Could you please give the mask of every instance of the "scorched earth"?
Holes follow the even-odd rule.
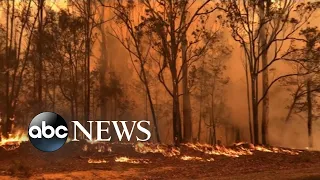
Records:
[[[55,152],[42,152],[33,147],[23,135],[10,139],[2,139],[0,143],[0,179],[197,179],[240,180],[289,179],[296,180],[300,179],[311,180],[320,179],[320,152],[307,150],[299,150],[283,148],[255,146],[248,143],[238,143],[229,147],[205,145],[206,144],[183,144],[178,148],[167,145],[144,143],[127,144],[123,143],[97,143],[93,144],[85,141],[79,142],[68,142],[62,148]]]

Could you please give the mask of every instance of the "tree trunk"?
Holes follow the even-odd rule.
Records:
[[[9,48],[7,45],[6,58],[7,56],[6,63],[6,72],[5,74],[6,88],[6,130],[5,135],[7,135],[11,133],[12,129],[12,123],[14,123],[10,120],[13,116],[13,112],[12,101],[13,96],[10,96],[10,74],[11,62],[15,61],[16,59],[13,46],[14,23],[15,11],[15,0],[13,0],[12,3],[12,8],[10,24],[10,35]],[[10,5],[8,0],[7,5],[7,30],[8,32],[6,33],[9,33],[9,16],[10,14],[9,7]],[[9,34],[8,34],[7,38],[9,38]],[[7,44],[8,46],[8,41]]]
[[[257,90],[256,88],[257,80],[256,76],[252,76],[254,77],[251,77],[251,91],[252,95],[251,96],[252,110],[253,126],[254,144],[259,144],[259,122],[258,113],[257,96]]]
[[[245,59],[245,68],[246,84],[247,99],[248,115],[248,124],[249,128],[250,142],[253,143],[253,139],[252,124],[252,115],[250,103],[250,90],[249,92],[250,86],[249,82],[248,65],[248,61],[249,60]]]
[[[312,97],[311,86],[310,88],[311,84],[310,80],[309,79],[307,82],[307,99],[308,115],[308,120],[307,124],[308,130],[308,144],[309,148],[312,148],[313,147],[313,143],[312,128],[313,115],[312,112]]]
[[[91,45],[90,47],[91,39],[90,21],[91,11],[91,0],[87,0],[86,5],[86,43],[86,77],[87,81],[86,96],[86,102],[85,117],[84,119],[90,120],[90,63]]]
[[[299,85],[297,89],[298,90],[296,90],[294,95],[292,104],[290,105],[288,113],[285,119],[285,123],[288,124],[289,122],[294,109],[297,101],[298,99],[298,97],[297,97],[299,93],[301,88],[300,87]]]
[[[37,44],[38,56],[38,60],[37,64],[38,68],[37,67],[38,75],[38,96],[38,111],[41,112],[43,107],[42,106],[42,80],[43,82],[42,74],[43,68],[42,55],[42,43],[43,19],[43,15],[44,1],[46,0],[38,0],[39,15],[38,22],[38,31],[39,35]]]
[[[178,92],[178,85],[175,83],[173,83],[173,136],[175,145],[178,146],[180,145],[182,139],[181,132],[181,125],[180,108]]]
[[[161,143],[159,142],[161,142],[159,128],[158,129],[158,124],[156,114],[152,100],[150,90],[148,84],[146,84],[145,83],[147,96],[149,103],[152,115],[154,123],[154,129],[156,134],[157,142]],[[146,77],[144,69],[143,72],[145,80],[146,80]]]
[[[103,25],[104,24],[100,25],[101,39],[100,48],[101,48],[100,67],[100,80],[99,78],[100,84],[100,116],[101,120],[106,120],[107,116],[107,106],[106,108],[107,98],[105,92],[107,87],[106,82],[106,76],[107,60],[108,62],[107,55],[107,51],[106,42],[107,44],[105,30]],[[103,20],[104,22],[104,8],[102,8],[100,16],[102,22]]]
[[[187,52],[187,41],[186,32],[184,32],[182,36],[182,54],[183,70],[182,68],[183,84],[183,117],[184,137],[184,142],[191,142],[192,140],[192,121],[190,95],[189,89],[188,86],[188,71]],[[183,26],[184,26],[186,17],[186,15],[184,15],[182,19]]]
[[[159,129],[155,110],[151,95],[150,87],[149,86],[149,82],[147,78],[147,76],[144,65],[145,63],[143,61],[143,54],[142,56],[140,49],[139,51],[139,47],[137,47],[137,51],[140,62],[140,67],[142,75],[142,81],[145,87],[147,98],[149,103],[152,116],[154,125],[155,135],[156,133],[157,142],[161,142]]]
[[[9,57],[10,59],[9,52],[9,23],[10,9],[9,11],[10,5],[10,0],[7,0],[6,5],[7,5],[6,18],[6,39],[5,58],[4,62],[5,78],[5,99],[6,97],[5,108],[6,110],[3,119],[3,124],[2,130],[5,136],[7,136],[8,122],[9,112],[10,109],[9,104],[10,99],[9,98]]]
[[[200,142],[201,135],[201,131],[202,115],[202,102],[203,96],[202,98],[203,94],[203,78],[202,80],[204,68],[205,65],[203,60],[202,62],[202,66],[201,69],[202,67],[201,73],[200,82],[200,100],[199,104],[200,102],[199,111],[199,117],[198,132],[198,142]]]
[[[263,100],[262,111],[262,122],[261,126],[262,140],[262,144],[266,145],[267,143],[268,131],[269,111],[269,98],[268,94],[266,94]],[[259,25],[261,26],[260,33],[260,40],[262,52],[262,68],[265,68],[268,64],[267,54],[268,52],[266,48],[266,29],[265,25]],[[262,91],[264,93],[266,92],[269,85],[268,72],[268,68],[266,68],[262,73],[263,78],[262,82],[263,86]],[[263,1],[259,4],[260,20],[260,24],[264,24],[265,19],[265,8],[264,1]]]

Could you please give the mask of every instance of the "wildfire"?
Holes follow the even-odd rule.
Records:
[[[162,156],[169,157],[176,156],[180,155],[180,149],[175,147],[168,146],[159,144],[146,143],[142,143],[138,142],[140,143],[135,144],[134,149],[135,147],[135,151],[143,154],[150,153],[160,153],[164,155]]]
[[[147,159],[140,159],[125,157],[116,157],[115,160],[115,162],[125,163],[138,164],[147,164],[152,163]]]
[[[235,150],[221,146],[214,146],[206,144],[202,144],[196,143],[198,144],[191,144],[189,143],[184,145],[196,151],[198,151],[202,152],[206,154],[215,155],[222,155],[230,157],[238,157],[244,155],[251,155],[253,154],[249,149],[241,148],[237,149],[239,150]]]
[[[109,146],[106,144],[90,144],[89,147],[86,143],[82,148],[83,151],[87,152],[88,150],[91,151],[96,151],[100,153],[107,152],[112,152],[112,150],[111,146]]]
[[[88,148],[87,144],[85,144],[82,149],[82,150],[86,152],[87,150],[88,152]]]
[[[255,150],[265,152],[276,153],[280,153],[293,155],[297,155],[301,152],[297,150],[291,150],[280,148],[275,147],[269,148],[264,147],[260,146],[255,146]]]
[[[109,152],[112,152],[112,148],[109,146],[107,146],[103,144],[99,144],[94,148],[99,152],[107,152],[105,151]]]
[[[10,137],[6,138],[2,136],[0,143],[1,148],[2,147],[6,150],[14,150],[20,147],[21,142],[24,142],[29,140],[28,135],[22,131],[17,131],[13,134],[9,134],[9,136]]]
[[[93,159],[89,158],[88,161],[88,163],[92,164],[96,164],[107,163],[107,161],[103,159]]]
[[[215,160],[213,158],[205,159],[204,159],[200,157],[192,156],[188,156],[184,155],[186,156],[181,156],[180,159],[187,161],[205,161],[210,162]]]

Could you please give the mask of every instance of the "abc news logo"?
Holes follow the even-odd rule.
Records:
[[[68,138],[69,134],[68,126],[65,120],[59,115],[53,112],[43,112],[34,117],[30,123],[28,131],[29,139],[33,146],[42,151],[46,152],[50,152],[55,151],[59,149],[64,145]],[[112,124],[116,133],[118,140],[122,141],[123,137],[126,136],[127,140],[130,141],[134,130],[136,128],[147,136],[144,138],[140,138],[136,136],[136,141],[147,141],[151,138],[151,134],[149,130],[141,125],[144,123],[150,125],[150,121],[141,120],[143,121],[132,121],[133,124],[131,129],[127,127],[127,121],[87,121],[89,124],[89,131],[84,127],[77,121],[71,121],[73,125],[73,137],[72,141],[79,141],[77,138],[77,130],[81,131],[85,135],[88,140],[93,141],[92,134],[93,123],[96,122],[96,132],[97,137],[94,141],[111,141],[111,135],[107,138],[102,138],[102,132],[106,133],[107,136],[109,132],[109,128]],[[103,124],[107,125],[107,128],[102,128]],[[117,123],[120,122],[121,126]],[[122,127],[122,130],[119,128]]]

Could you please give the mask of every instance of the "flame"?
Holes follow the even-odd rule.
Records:
[[[96,164],[107,163],[107,161],[103,159],[93,159],[89,158],[88,161],[88,163],[92,164]]]
[[[69,137],[68,136],[66,143],[68,143],[72,141],[73,140]]]
[[[141,154],[152,153],[160,153],[164,155],[162,156],[169,157],[176,156],[180,155],[180,149],[178,148],[165,145],[157,144],[148,143],[144,143],[138,142],[134,147],[136,152],[143,153]]]
[[[255,146],[255,150],[263,152],[273,152],[273,151],[267,148],[260,146]]]
[[[194,161],[205,161],[210,162],[215,160],[213,158],[205,159],[204,159],[200,157],[193,156],[189,156],[183,155],[185,156],[181,156],[180,159],[187,161],[191,161],[189,160]]]
[[[127,163],[136,164],[147,164],[152,163],[147,159],[140,159],[125,157],[116,157],[115,160],[115,162]]]
[[[294,150],[290,150],[282,148],[272,147],[271,147],[255,146],[253,144],[247,143],[238,143],[233,146],[235,146],[234,150],[233,148],[227,148],[223,146],[214,146],[206,144],[192,144],[188,143],[190,144],[184,144],[188,147],[197,151],[212,155],[222,155],[230,157],[237,157],[245,155],[252,155],[253,151],[257,151],[273,153],[278,153],[294,155],[298,155],[300,151]],[[243,145],[249,146],[247,147],[243,147]]]
[[[112,152],[112,150],[111,146],[109,146],[105,144],[90,144],[90,150],[89,147],[86,143],[82,148],[83,151],[87,152],[88,150],[92,151],[93,149],[98,152],[101,153],[106,152],[110,152],[108,153]]]
[[[200,143],[194,144],[189,143],[184,145],[196,151],[198,151],[202,152],[206,154],[213,155],[222,155],[230,157],[238,157],[244,155],[250,155],[254,154],[248,149],[242,148],[235,150],[221,146],[214,146],[206,144],[198,144]]]
[[[85,144],[82,149],[82,150],[86,152],[88,149],[88,148],[87,144]]]
[[[105,144],[97,144],[97,146],[95,146],[95,149],[99,152],[103,152],[101,153],[106,152],[112,152],[112,150],[111,146],[109,146]]]
[[[258,151],[266,152],[275,153],[289,154],[292,155],[300,155],[298,154],[302,151],[295,150],[291,150],[280,148],[274,147],[268,148],[261,146],[255,146],[255,150]]]
[[[0,142],[0,146],[4,148],[6,150],[14,150],[20,147],[20,144],[29,140],[28,135],[21,130],[17,130],[14,134],[9,134],[9,136],[10,137],[6,138],[2,136],[2,138]]]

